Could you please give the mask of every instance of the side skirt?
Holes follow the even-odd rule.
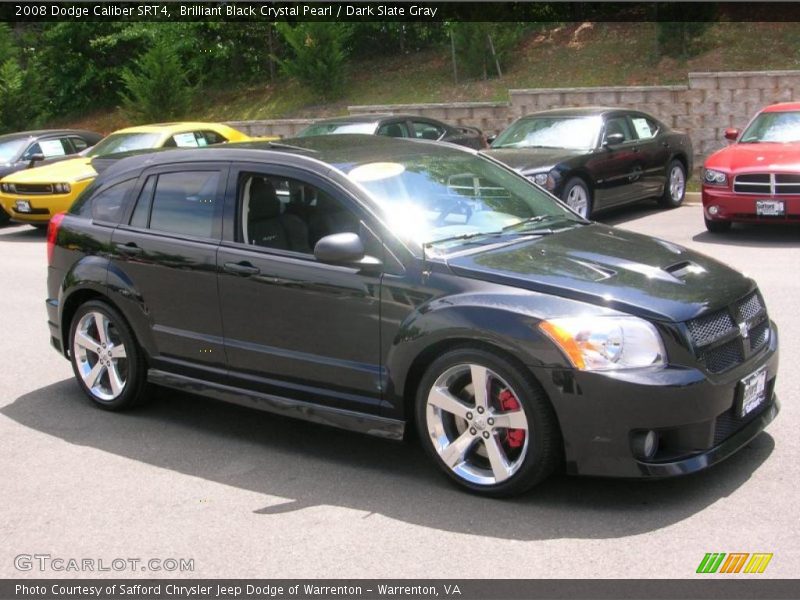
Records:
[[[154,384],[186,392],[205,396],[231,403],[289,417],[295,418],[393,440],[402,440],[406,423],[402,421],[341,409],[323,406],[207,381],[154,369],[148,369],[148,380]]]

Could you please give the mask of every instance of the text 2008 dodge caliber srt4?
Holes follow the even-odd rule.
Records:
[[[671,243],[584,220],[514,171],[476,152],[434,142],[396,140],[377,136],[333,135],[271,143],[249,143],[194,150],[173,150],[112,161],[65,215],[53,219],[48,236],[49,272],[47,308],[53,345],[71,360],[78,384],[97,406],[124,409],[146,398],[151,383],[396,440],[415,427],[434,464],[459,485],[487,496],[520,493],[559,468],[571,474],[653,478],[694,472],[729,457],[761,431],[779,412],[774,390],[778,361],[778,336],[755,282],[717,261]]]

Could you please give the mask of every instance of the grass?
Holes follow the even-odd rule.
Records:
[[[288,81],[221,90],[207,90],[192,110],[191,119],[216,121],[329,116],[346,113],[349,105],[468,101],[506,101],[508,89],[524,88],[626,85],[685,84],[689,71],[800,69],[800,23],[727,22],[713,24],[697,42],[700,52],[696,57],[685,60],[657,56],[655,23],[586,23],[552,24],[528,35],[520,42],[502,77],[454,83],[448,47],[411,54],[366,59],[350,65],[345,93],[337,101],[322,104],[297,82]],[[130,123],[120,110],[107,110],[71,119],[61,119],[51,125],[81,127],[108,132]]]

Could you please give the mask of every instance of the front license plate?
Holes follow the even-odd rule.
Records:
[[[765,366],[747,377],[741,380],[743,388],[742,400],[739,417],[743,417],[752,412],[764,402],[766,398],[766,382],[767,370]]]
[[[760,216],[783,216],[785,213],[785,205],[783,201],[771,200],[756,200],[756,214]]]
[[[15,202],[15,211],[22,213],[31,213],[31,206],[29,201],[25,200],[19,200]]]

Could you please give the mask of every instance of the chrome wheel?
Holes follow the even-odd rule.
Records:
[[[673,203],[677,204],[681,202],[684,196],[686,179],[682,166],[676,164],[671,168],[669,179],[669,191],[670,197]]]
[[[582,217],[586,218],[588,215],[589,201],[587,191],[580,185],[573,185],[568,192],[565,199],[565,203]]]
[[[124,392],[128,375],[128,362],[126,349],[119,332],[112,321],[101,312],[92,311],[83,315],[75,328],[72,343],[72,351],[77,371],[86,388],[95,399],[108,402],[117,399]]]
[[[460,478],[477,485],[492,485],[501,483],[514,475],[524,463],[530,441],[530,434],[527,416],[516,392],[496,372],[477,364],[459,364],[444,371],[435,381],[428,393],[425,411],[427,430],[435,451],[446,466]]]

